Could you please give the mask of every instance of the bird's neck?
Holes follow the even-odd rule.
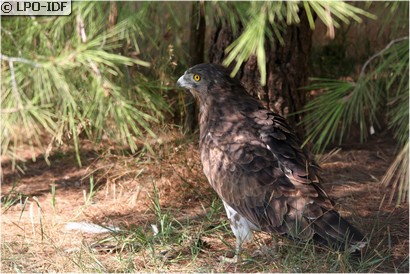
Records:
[[[237,106],[236,98],[228,98],[224,97],[226,98],[215,100],[209,100],[200,104],[199,118],[200,138],[200,142],[203,142],[207,136],[213,136],[215,131],[219,132],[224,131],[227,123],[231,124],[234,120],[239,119],[235,122],[241,122],[241,116],[238,111]]]
[[[212,116],[210,114],[212,110],[213,107],[214,109],[214,104],[211,102],[202,102],[200,105],[199,115],[198,119],[199,121],[200,135],[200,140],[202,140],[209,130],[211,124],[212,124],[210,120]]]

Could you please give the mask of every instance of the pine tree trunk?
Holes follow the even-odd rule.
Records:
[[[276,39],[270,39],[266,37],[265,42],[267,81],[265,86],[260,86],[260,76],[257,65],[256,57],[252,56],[241,68],[237,76],[251,95],[259,98],[265,106],[287,118],[290,124],[298,131],[298,135],[303,135],[303,129],[295,127],[301,117],[297,115],[288,116],[288,114],[293,113],[299,110],[304,106],[306,99],[306,95],[304,91],[299,89],[307,84],[308,72],[308,65],[312,39],[312,34],[306,14],[303,10],[300,14],[301,21],[299,25],[292,26],[288,26],[282,34],[284,41],[283,45]],[[223,22],[219,22],[213,34],[211,42],[212,44],[209,51],[209,59],[211,63],[222,63],[225,57],[225,48],[236,39],[233,35],[229,25]],[[234,64],[230,65],[233,69]]]
[[[190,34],[189,55],[191,58],[190,62],[190,66],[205,62],[204,61],[204,57],[205,35],[206,31],[205,10],[205,4],[202,0],[201,2],[193,2],[191,10],[191,19],[190,26],[191,24]],[[184,133],[192,133],[197,126],[197,110],[195,100],[190,92],[185,94],[184,98],[186,110],[186,115],[184,123]]]

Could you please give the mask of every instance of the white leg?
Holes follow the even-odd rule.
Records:
[[[223,261],[233,262],[237,263],[240,258],[241,249],[242,243],[251,241],[253,237],[252,229],[255,229],[253,225],[246,220],[245,218],[240,215],[231,207],[223,200],[224,205],[228,218],[230,221],[231,228],[236,238],[236,246],[235,255],[233,259],[226,258],[222,258]]]

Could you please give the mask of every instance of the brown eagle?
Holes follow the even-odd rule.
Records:
[[[210,184],[222,200],[234,234],[236,238],[236,255],[240,253],[241,243],[252,240],[252,230],[275,233],[302,240],[314,240],[341,249],[358,250],[364,247],[366,243],[361,233],[338,214],[335,210],[332,202],[321,185],[321,179],[318,175],[318,167],[300,146],[300,142],[284,118],[263,107],[260,102],[249,95],[239,81],[230,77],[229,72],[224,67],[214,64],[200,64],[188,69],[176,84],[189,90],[199,102],[200,150],[203,169]]]

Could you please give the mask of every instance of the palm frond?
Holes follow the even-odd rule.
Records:
[[[407,142],[400,151],[380,182],[389,189],[389,194],[388,203],[391,204],[396,195],[396,201],[395,205],[398,206],[402,203],[408,201],[409,179],[409,143]]]
[[[304,122],[308,132],[308,141],[318,136],[319,140],[315,148],[321,151],[330,143],[328,142],[321,143],[322,140],[333,140],[339,134],[339,142],[347,129],[349,129],[353,123],[357,123],[360,127],[361,139],[363,142],[366,138],[368,133],[369,125],[377,123],[376,114],[384,98],[387,98],[390,108],[389,115],[391,119],[390,128],[400,128],[401,136],[408,136],[408,122],[405,123],[408,112],[408,109],[403,102],[408,102],[408,78],[407,74],[408,68],[408,52],[403,45],[407,45],[409,39],[407,38],[388,50],[383,50],[377,57],[381,58],[369,73],[364,73],[366,65],[363,68],[359,79],[355,82],[349,82],[336,80],[315,78],[316,83],[304,88],[312,90],[326,90],[323,94],[314,99],[307,104],[302,112],[307,112]],[[325,122],[322,118],[329,116],[333,118]]]
[[[308,102],[304,108],[304,110],[298,113],[308,112],[302,122],[306,125],[307,137],[303,145],[314,140],[314,145],[313,150],[317,152],[323,152],[324,148],[338,137],[338,142],[341,142],[345,133],[342,129],[348,128],[346,115],[352,115],[347,112],[350,97],[355,93],[356,87],[354,83],[350,82],[328,79],[316,78],[312,78],[313,84],[305,88],[307,89],[318,90],[327,90],[323,94]]]
[[[409,98],[408,88],[409,82],[408,72],[409,64],[408,37],[403,37],[392,41],[383,49],[368,59],[364,65],[356,82],[350,82],[327,79],[312,79],[318,82],[306,87],[308,89],[325,91],[321,95],[310,101],[301,112],[306,114],[302,122],[307,130],[307,137],[305,143],[314,140],[314,150],[322,152],[330,142],[339,137],[338,143],[342,143],[342,138],[348,133],[353,124],[358,124],[362,141],[366,140],[369,133],[369,127],[378,122],[376,114],[383,108],[387,109],[388,128],[393,131],[394,137],[398,142],[400,152],[383,179],[384,185],[391,181],[391,188],[398,193],[398,202],[402,201],[408,192],[408,147],[409,125],[409,110],[408,106]],[[393,176],[396,172],[398,176]]]

